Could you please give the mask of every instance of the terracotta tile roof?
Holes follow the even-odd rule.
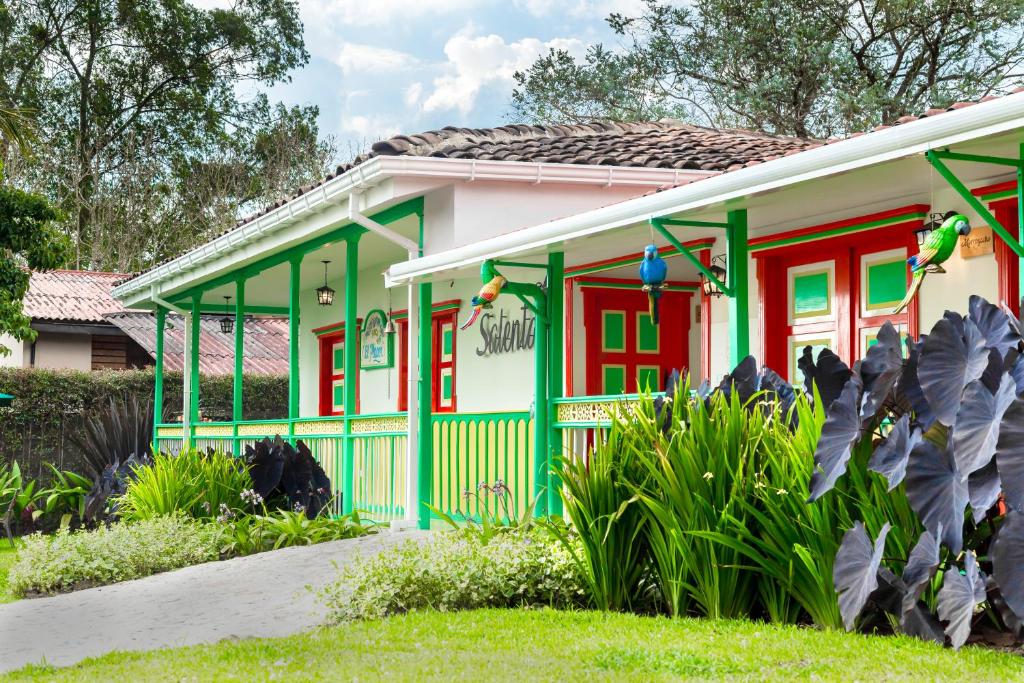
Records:
[[[265,375],[287,374],[289,351],[288,319],[252,316],[246,319],[244,341],[244,372]],[[205,374],[216,375],[232,374],[234,370],[234,335],[223,334],[219,328],[220,315],[202,315],[201,320],[200,349],[199,353],[200,371]],[[145,350],[151,357],[155,357],[156,324],[154,315],[147,312],[120,312],[106,316],[107,320],[121,329]],[[169,314],[165,334],[165,370],[181,372],[183,365],[185,320],[180,316]]]
[[[36,320],[99,323],[105,322],[104,314],[127,310],[111,296],[111,288],[129,276],[118,273],[65,270],[56,270],[47,272],[32,272],[29,287],[23,303],[24,313]]]

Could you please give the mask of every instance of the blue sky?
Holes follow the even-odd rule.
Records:
[[[337,136],[340,156],[346,158],[374,141],[401,132],[417,132],[450,125],[480,127],[506,124],[514,70],[523,69],[553,46],[581,55],[590,43],[616,41],[604,20],[610,12],[638,13],[642,0],[299,0],[310,64],[293,74],[292,82],[273,87],[270,96],[290,104],[318,104],[322,132]],[[193,0],[200,5],[223,4],[221,0]]]

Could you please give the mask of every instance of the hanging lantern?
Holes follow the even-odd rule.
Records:
[[[949,211],[944,213],[938,212],[931,213],[928,220],[921,227],[914,231],[918,246],[924,245],[931,233],[940,226],[949,217],[958,213],[954,211]]]
[[[726,260],[724,255],[713,256],[709,270],[719,281],[724,281],[728,273],[725,268]],[[710,297],[719,297],[723,295],[723,292],[715,281],[708,278],[701,272],[700,277],[704,295]]]
[[[332,305],[334,298],[335,290],[328,286],[327,266],[331,262],[328,260],[321,261],[324,265],[324,285],[316,289],[318,303],[321,306],[328,306]]]
[[[234,322],[235,322],[234,317],[230,315],[229,308],[230,296],[225,296],[225,316],[220,319],[219,324],[221,332],[225,334],[230,334],[233,332]]]

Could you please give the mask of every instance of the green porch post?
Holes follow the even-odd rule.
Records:
[[[300,388],[299,369],[300,311],[300,279],[302,254],[294,256],[290,259],[289,280],[289,390],[288,413],[290,421],[299,417]],[[289,435],[294,431],[293,423],[289,422]]]
[[[548,379],[548,364],[549,322],[545,315],[549,309],[543,297],[539,297],[535,317],[535,389],[534,412],[535,416],[534,453],[534,497],[539,496],[535,512],[539,515],[546,515],[548,511],[549,483],[549,472],[550,464],[548,443],[549,439],[549,402],[547,389]]]
[[[159,451],[158,426],[162,421],[163,410],[164,354],[164,347],[167,309],[158,305],[155,312],[156,323],[154,386],[153,413],[154,427],[153,439],[154,451]]]
[[[729,280],[728,284],[733,293],[729,300],[730,356],[730,367],[734,368],[750,353],[749,332],[749,300],[747,224],[747,213],[745,209],[728,211],[727,218],[727,263]]]
[[[433,476],[432,386],[432,284],[428,282],[418,284],[418,313],[419,317],[418,360],[418,382],[417,401],[418,405],[417,426],[418,438],[417,442],[418,496],[419,503],[418,520],[420,529],[430,529],[431,513],[427,506],[432,500]]]
[[[188,370],[190,379],[189,416],[189,441],[192,441],[191,436],[194,431],[194,427],[199,419],[200,388],[199,383],[200,374],[199,361],[199,354],[201,323],[201,293],[194,296],[192,302],[190,334],[191,338],[189,353],[189,366]]]
[[[549,327],[549,337],[548,350],[550,357],[548,379],[548,400],[545,405],[545,411],[551,425],[555,423],[554,415],[555,411],[554,400],[563,397],[564,342],[564,252],[550,253],[548,259],[548,279],[549,283],[547,295]],[[548,515],[562,515],[562,503],[560,495],[561,482],[557,475],[551,472],[551,467],[562,454],[562,430],[549,426],[549,480],[547,498]]]
[[[236,282],[235,330],[234,349],[233,406],[232,412],[234,441],[234,453],[236,457],[241,455],[240,443],[237,438],[239,421],[243,420],[243,388],[244,366],[244,333],[245,311],[245,279],[240,277]]]
[[[349,434],[349,418],[356,414],[359,365],[358,307],[359,239],[362,233],[354,233],[346,238],[344,331],[344,394],[343,405],[345,418],[346,434]],[[348,436],[344,441],[342,469],[343,483],[343,513],[350,513],[354,507],[354,441]]]

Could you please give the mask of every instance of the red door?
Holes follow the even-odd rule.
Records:
[[[345,373],[344,369],[345,341],[345,332],[342,330],[319,336],[319,372],[320,376],[319,397],[319,410],[321,416],[344,415]],[[356,388],[356,410],[358,413],[359,392]]]
[[[663,293],[660,302],[660,325],[654,325],[649,317],[647,296],[639,290],[583,287],[586,340],[586,390],[589,395],[610,395],[664,390],[666,377],[675,369],[685,374],[688,366],[691,293],[687,292],[669,291]]]

